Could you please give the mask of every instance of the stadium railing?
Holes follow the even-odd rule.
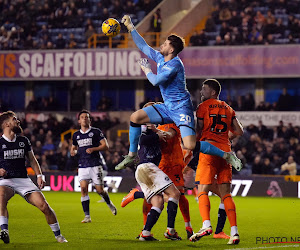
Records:
[[[88,48],[97,48],[97,46],[111,48],[130,48],[135,47],[135,46],[131,38],[128,33],[121,33],[115,37],[108,37],[103,34],[94,34],[88,38]],[[166,38],[167,34],[168,33],[162,32],[148,32],[144,33],[141,33],[141,34],[150,46],[158,47],[160,46],[162,41]]]

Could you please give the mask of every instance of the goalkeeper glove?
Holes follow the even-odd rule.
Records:
[[[135,28],[133,24],[129,15],[124,15],[121,21],[127,28],[129,33],[130,32],[133,31]]]
[[[143,70],[146,76],[148,73],[152,73],[151,66],[148,60],[149,59],[143,58],[142,58],[138,60],[139,65],[140,65],[142,70]]]

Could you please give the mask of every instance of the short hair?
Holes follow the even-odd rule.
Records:
[[[11,117],[15,116],[16,114],[12,111],[7,111],[0,114],[0,131],[4,130],[3,129],[3,123]]]
[[[91,117],[91,115],[89,111],[84,109],[84,110],[81,111],[78,115],[78,121],[80,119],[80,115],[85,113],[89,115],[90,119]]]
[[[174,49],[174,54],[176,55],[180,53],[184,48],[185,44],[185,42],[184,38],[181,37],[175,34],[172,34],[168,36],[167,40],[171,41],[170,42],[170,43]]]
[[[221,84],[215,79],[207,79],[203,82],[203,86],[204,84],[209,86],[212,89],[216,91],[217,96],[219,96],[219,95],[221,91]]]

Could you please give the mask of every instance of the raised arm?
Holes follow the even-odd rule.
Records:
[[[143,38],[136,30],[133,24],[129,15],[125,15],[122,19],[122,23],[126,26],[129,32],[131,33],[133,40],[139,49],[148,57],[156,62],[157,55],[160,54],[158,51],[149,46]]]

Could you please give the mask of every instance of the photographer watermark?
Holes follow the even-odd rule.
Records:
[[[286,243],[300,243],[300,236],[292,236],[284,237],[280,236],[278,237],[272,236],[270,237],[256,237],[256,244],[267,244]]]

